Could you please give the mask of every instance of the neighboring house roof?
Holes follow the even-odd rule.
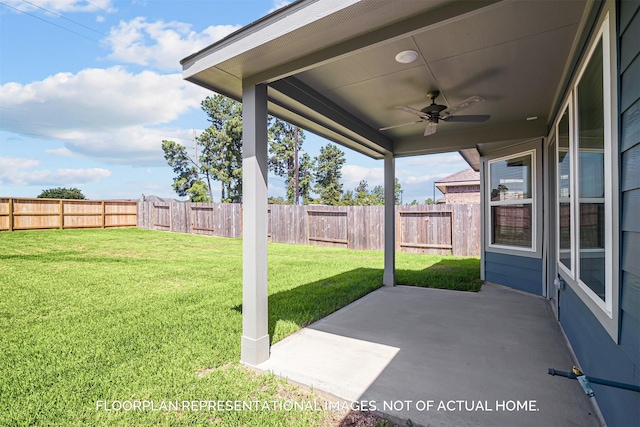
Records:
[[[479,183],[480,179],[480,175],[479,172],[475,171],[470,167],[466,169],[461,171],[460,171],[436,181],[436,184],[445,184],[465,182],[470,182]]]
[[[436,187],[442,192],[445,193],[448,186],[469,185],[479,185],[480,181],[480,176],[479,172],[472,170],[474,169],[470,167],[466,169],[455,173],[439,180],[435,182]]]
[[[572,66],[566,63],[582,45],[578,39],[597,2],[584,0],[547,2],[478,0],[474,1],[435,0],[426,1],[300,0],[265,17],[181,61],[184,79],[239,100],[245,87],[268,84],[269,113],[332,141],[378,159],[390,153],[398,157],[436,153],[462,151],[464,158],[477,169],[480,155],[492,150],[547,135],[560,88],[568,82]],[[424,137],[425,121],[380,132],[380,128],[406,123],[420,118],[394,107],[405,105],[419,110],[429,104],[426,93],[435,90],[441,91],[436,103],[451,107],[476,94],[486,101],[468,107],[462,114],[492,116],[487,122],[466,123],[441,122],[435,134]],[[419,52],[417,60],[409,64],[396,62],[395,56],[406,49]]]
[[[181,202],[180,200],[172,198],[163,198],[153,195],[146,195],[142,194],[141,199],[143,201],[151,202],[164,203],[177,202]]]

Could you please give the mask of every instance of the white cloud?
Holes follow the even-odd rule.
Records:
[[[414,157],[404,160],[402,160],[405,165],[412,167],[436,167],[440,169],[445,168],[449,170],[457,168],[453,173],[459,170],[465,169],[468,165],[464,159],[456,152],[455,153],[437,154]]]
[[[384,176],[384,169],[378,167],[374,168],[370,168],[354,165],[345,165],[342,169],[342,176],[343,190],[354,190],[361,180],[367,180],[369,190],[373,189],[375,186],[383,184]]]
[[[100,168],[76,169],[59,169],[55,171],[47,170],[32,170],[40,165],[39,161],[34,159],[18,158],[0,157],[0,184],[11,185],[35,185],[58,186],[77,186],[92,182],[96,182],[111,175],[111,170]]]
[[[89,2],[85,0],[30,0],[29,3],[19,0],[5,0],[5,3],[21,11],[33,11],[46,9],[53,12],[94,12],[100,10],[104,12],[113,13],[117,10],[112,4],[112,0],[93,0]]]
[[[441,174],[431,174],[414,176],[414,175],[409,176],[401,180],[401,184],[405,184],[409,185],[426,183],[431,181],[435,181],[451,174],[447,173],[443,173]]]
[[[270,13],[271,13],[275,11],[292,3],[292,0],[274,0],[273,5],[273,7],[267,12]]]
[[[0,177],[6,176],[10,176],[15,174],[22,169],[35,167],[40,165],[40,161],[33,159],[24,158],[8,157],[0,157]]]
[[[70,157],[74,155],[73,154],[69,149],[65,147],[60,147],[62,148],[46,150],[46,153],[51,155],[60,156]]]
[[[151,67],[163,70],[180,70],[179,61],[185,57],[200,50],[239,29],[238,25],[224,25],[210,26],[200,32],[193,31],[191,24],[174,21],[168,22],[161,21],[149,22],[142,16],[129,21],[121,21],[118,26],[111,29],[109,37],[103,40],[113,50],[107,57],[111,60]]]
[[[98,158],[102,161],[112,163],[140,166],[157,166],[166,165],[161,147],[161,141],[165,139],[172,140],[191,148],[189,141],[192,136],[192,130],[172,129],[152,129],[142,126],[134,126],[115,130],[108,132],[98,132],[79,134],[71,141],[66,141],[66,146],[72,151],[89,157]]]
[[[3,113],[3,117],[18,122],[12,126],[32,129],[34,117],[38,117],[37,122],[49,128],[53,134],[56,130],[66,130],[109,129],[140,124],[158,124],[172,121],[191,108],[196,108],[207,92],[183,80],[180,74],[161,75],[148,70],[137,74],[130,73],[118,65],[107,69],[85,69],[76,74],[68,73],[59,73],[42,80],[23,85],[13,82],[0,86],[0,104],[10,112]],[[11,131],[12,125],[3,122],[2,127]]]
[[[0,86],[0,105],[4,111],[0,119],[0,128],[6,131],[65,141],[66,149],[73,153],[78,153],[112,162],[131,164],[164,164],[160,144],[161,139],[192,138],[192,131],[170,128],[166,125],[190,110],[197,109],[202,99],[212,93],[183,80],[179,74],[162,75],[148,70],[134,75],[120,66],[106,69],[85,69],[76,74],[60,73],[30,84],[8,83]],[[69,153],[62,151],[56,151],[51,154],[64,155]]]

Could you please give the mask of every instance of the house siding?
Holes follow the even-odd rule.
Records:
[[[616,2],[618,19],[619,63],[620,116],[619,120],[620,208],[620,319],[619,343],[615,342],[570,286],[565,286],[559,297],[559,320],[583,369],[588,375],[625,383],[640,385],[640,218],[638,214],[640,210],[640,0],[625,0]],[[615,388],[592,384],[597,401],[608,426],[640,426],[640,393]]]
[[[559,316],[561,325],[569,341],[582,369],[587,375],[619,382],[637,384],[640,380],[640,369],[622,348],[613,341],[610,336],[591,312],[580,299],[569,285],[565,285],[559,299]],[[640,393],[591,383],[598,404],[606,421],[609,426],[640,426]],[[564,367],[565,371],[571,367]]]
[[[502,254],[490,252],[485,252],[485,280],[491,282],[511,287],[520,290],[538,295],[542,295],[542,270],[543,264],[541,259]]]
[[[637,368],[640,364],[640,221],[638,214],[640,210],[640,1],[625,1],[620,4],[619,12],[620,18],[619,38],[620,60],[620,82],[622,95],[620,124],[621,130],[620,146],[621,158],[621,282],[621,324],[620,345],[630,356]]]

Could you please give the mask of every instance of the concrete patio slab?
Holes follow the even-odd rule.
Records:
[[[272,346],[270,359],[256,367],[348,401],[367,402],[369,407],[394,419],[409,420],[415,425],[434,426],[596,426],[600,424],[592,403],[575,380],[547,375],[548,367],[568,371],[573,363],[569,348],[546,300],[496,285],[485,284],[480,292],[472,293],[401,286],[380,289]]]

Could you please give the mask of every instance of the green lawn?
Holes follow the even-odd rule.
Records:
[[[322,411],[244,410],[240,411],[148,410],[108,411],[95,406],[127,401],[168,402],[199,400],[254,401],[313,399],[273,376],[257,375],[238,365],[241,330],[242,273],[241,240],[134,229],[113,230],[64,230],[0,233],[0,425],[219,425],[317,425],[327,422],[328,413]],[[381,286],[383,261],[381,252],[269,244],[269,331],[273,343]],[[479,290],[479,259],[397,254],[398,283],[472,290]]]

